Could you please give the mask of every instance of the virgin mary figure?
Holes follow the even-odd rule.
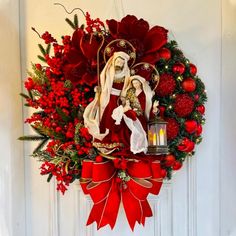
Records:
[[[138,75],[134,75],[129,78],[128,86],[125,91],[126,104],[124,107],[121,105],[115,109],[112,114],[112,118],[115,120],[117,125],[122,124],[122,121],[124,121],[125,125],[130,131],[130,135],[127,137],[129,141],[130,151],[135,154],[143,152],[146,153],[148,145],[146,132],[147,128],[147,122],[150,116],[152,107],[152,100],[154,93],[149,85],[148,81],[144,78]],[[131,112],[135,112],[135,119],[134,116],[130,116]]]

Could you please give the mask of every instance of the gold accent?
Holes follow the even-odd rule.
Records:
[[[114,48],[111,47],[112,44],[119,43],[117,44],[123,48],[129,50],[126,53],[131,57],[129,58],[133,60],[133,62],[131,64],[131,66],[133,66],[135,62],[136,58],[136,51],[133,45],[128,41],[124,39],[116,39],[112,41],[105,47],[103,55],[104,60],[105,64],[107,62],[107,58],[105,57],[110,56],[107,54],[110,54]],[[128,47],[127,49],[127,44],[132,50],[131,52],[129,49]]]
[[[108,159],[112,160],[117,159],[122,159],[119,157],[114,157],[116,156],[109,155],[99,152],[99,156],[100,155]],[[129,161],[138,162],[140,161],[136,159],[125,158],[125,160]]]
[[[155,72],[155,74],[152,74],[152,80],[155,84],[156,82],[154,89],[152,90],[155,90],[156,89],[158,85],[160,80],[160,76],[158,71],[155,66],[149,63],[145,62],[141,62],[139,63],[138,63],[131,67],[131,74],[134,75],[136,74],[135,68],[138,66],[143,65],[143,69],[148,71],[152,68]]]
[[[109,144],[97,142],[93,142],[93,146],[97,148],[106,148],[111,149],[117,147],[121,147],[124,145],[121,143],[113,143]]]

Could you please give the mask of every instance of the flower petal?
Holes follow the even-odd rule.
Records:
[[[80,43],[82,36],[83,38],[84,32],[81,28],[79,28],[75,30],[72,37],[72,46],[73,46],[80,51]]]
[[[146,35],[149,29],[149,25],[148,22],[142,19],[140,19],[138,20],[133,22],[133,25],[131,33],[132,37],[132,38],[136,38],[142,40]]]
[[[101,43],[102,42],[99,42],[97,38],[92,34],[91,35],[87,34],[82,36],[80,43],[80,47],[84,55],[87,59],[91,60],[97,57],[97,52]]]
[[[90,86],[95,85],[97,82],[97,76],[96,74],[86,73],[85,73],[82,78],[82,79],[84,82],[85,83]]]
[[[108,27],[109,31],[112,36],[112,37],[117,38],[118,30],[118,22],[116,20],[112,19],[110,20],[106,20],[106,23]]]
[[[144,40],[145,50],[146,48],[146,54],[154,52],[161,48],[161,47],[167,43],[167,36],[168,30],[165,29],[165,28],[158,26],[154,26],[147,34]]]

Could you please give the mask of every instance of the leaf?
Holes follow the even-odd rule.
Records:
[[[38,46],[41,52],[44,56],[46,55],[46,51],[41,44],[38,44]]]
[[[69,115],[68,117],[67,114],[63,112],[61,108],[57,107],[56,106],[56,110],[58,114],[59,114],[63,121],[68,122],[70,119]]]
[[[33,153],[37,153],[37,152],[41,151],[41,150],[45,145],[49,139],[50,138],[46,138],[34,149]]]
[[[43,140],[46,138],[42,136],[30,135],[26,135],[28,136],[22,136],[18,138],[18,140],[25,141],[38,141]]]
[[[29,97],[33,100],[34,100],[33,95],[31,90],[28,91]]]
[[[65,20],[73,29],[77,29],[76,28],[74,24],[70,19],[66,18]]]
[[[48,182],[50,182],[53,176],[51,172],[48,176],[47,181]]]
[[[46,137],[46,135],[41,131],[43,130],[35,126],[31,125],[32,129],[38,134],[44,137]]]
[[[46,49],[46,54],[48,54],[49,55],[51,47],[51,43],[50,45],[49,43]]]
[[[20,97],[21,96],[26,99],[27,99],[31,98],[27,95],[23,93],[20,93]]]
[[[41,61],[46,62],[46,59],[43,57],[39,55],[38,56],[38,57]]]

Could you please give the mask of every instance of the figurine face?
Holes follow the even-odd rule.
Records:
[[[136,89],[141,89],[142,87],[142,85],[140,81],[136,79],[135,79],[133,80],[132,81],[132,86]]]
[[[125,61],[123,61],[125,60],[120,57],[118,57],[115,61],[114,65],[115,63],[114,67],[115,65],[115,70],[122,70],[124,66]]]

